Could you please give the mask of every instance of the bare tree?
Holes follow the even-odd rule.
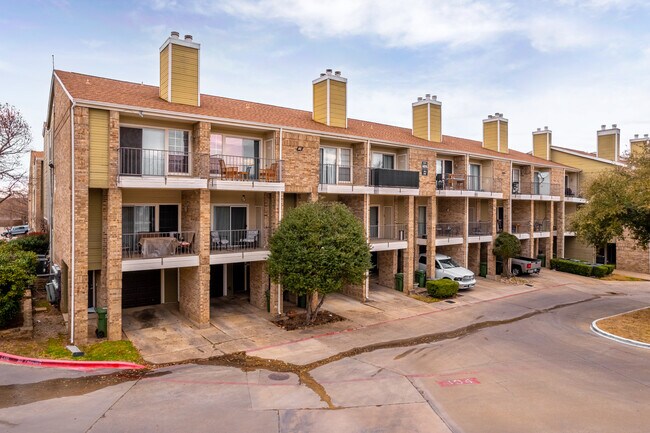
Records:
[[[21,157],[28,151],[32,139],[31,130],[28,124],[17,109],[7,103],[0,104],[0,203],[12,196],[19,190],[25,189],[24,188],[26,174],[21,163]]]

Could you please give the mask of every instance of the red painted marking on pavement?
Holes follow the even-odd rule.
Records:
[[[441,381],[437,381],[437,384],[442,387],[447,387],[459,385],[465,385],[480,384],[480,383],[477,378],[464,378],[460,379],[453,379]]]
[[[143,369],[147,367],[133,363],[113,361],[86,361],[56,360],[29,358],[0,352],[0,362],[18,365],[51,368],[61,368],[84,371],[102,369]]]

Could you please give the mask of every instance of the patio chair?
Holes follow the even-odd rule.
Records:
[[[272,163],[269,168],[265,169],[260,169],[260,180],[269,182],[276,181],[277,181],[278,177],[278,163]]]
[[[240,240],[242,246],[246,249],[252,249],[256,248],[258,239],[259,231],[257,230],[247,230],[246,235],[246,237]]]
[[[210,232],[211,238],[211,247],[213,248],[222,249],[222,247],[227,247],[229,243],[229,241],[230,240],[221,238],[218,231],[212,231]]]
[[[193,231],[191,234],[190,232],[188,239],[184,239],[180,240],[180,241],[177,248],[177,253],[182,254],[192,254],[193,250],[195,234]]]

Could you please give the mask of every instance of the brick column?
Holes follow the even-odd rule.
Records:
[[[109,115],[109,143],[108,172],[109,188],[103,191],[103,228],[106,248],[102,263],[102,280],[106,289],[106,303],[100,306],[107,306],[107,336],[109,340],[120,340],[122,336],[122,191],[118,187],[119,161],[118,157],[119,147],[119,112],[111,111]]]
[[[497,232],[497,199],[490,199],[489,202],[488,212],[491,230],[492,238],[496,240]],[[494,241],[487,243],[487,277],[496,277],[496,257],[493,253]],[[505,208],[504,213],[505,215]]]
[[[256,307],[265,311],[267,311],[267,293],[269,289],[269,278],[265,261],[256,261],[250,263],[250,303]]]
[[[379,274],[378,275],[378,284],[386,287],[393,288],[394,286],[395,275],[398,269],[397,262],[397,250],[390,250],[388,251],[379,251],[377,254],[377,262]]]
[[[192,174],[194,177],[209,178],[209,171],[210,167],[209,162],[210,142],[211,124],[208,122],[199,122],[194,125],[192,137]]]
[[[407,228],[406,232],[407,246],[403,253],[404,286],[404,292],[409,295],[413,290],[414,286],[415,258],[414,250],[417,243],[417,232],[415,229],[415,201],[413,196],[402,197],[402,205],[406,207],[406,216]]]
[[[550,269],[550,261],[552,257],[553,251],[553,235],[554,213],[554,202],[548,202],[546,208],[545,219],[549,222],[550,228],[549,226],[550,235],[546,242],[545,249],[544,253],[546,257],[546,267]]]
[[[273,193],[269,200],[268,232],[266,235],[267,240],[271,236],[272,232],[276,230],[280,223],[281,219],[281,214],[284,202],[284,193]],[[270,293],[270,312],[275,316],[283,314],[282,296],[283,292],[282,286],[271,282],[269,287]],[[268,270],[265,262],[264,271],[265,278],[268,280]],[[265,210],[266,208],[266,199],[265,201]]]
[[[528,231],[530,236],[528,246],[528,248],[525,252],[522,247],[522,254],[524,254],[528,257],[536,257],[535,247],[534,228],[535,211],[534,213],[535,202],[533,200],[529,200],[527,207],[527,211],[529,215],[529,224]]]
[[[565,201],[555,202],[556,208],[556,215],[555,213],[557,236],[557,247],[556,249],[558,258],[564,258],[565,240],[564,233],[566,229],[565,212]]]
[[[426,226],[427,240],[426,244],[427,264],[426,274],[428,278],[433,278],[435,275],[435,264],[436,242],[436,225],[437,203],[436,195],[428,197],[427,202],[427,211]],[[419,263],[419,254],[416,254],[415,260]]]
[[[356,217],[362,222],[363,226],[367,229],[369,197],[366,193],[362,195],[355,195],[341,196],[340,201],[347,206]],[[350,285],[343,287],[342,292],[343,293],[353,298],[363,302],[366,298],[366,284],[365,280],[363,283],[356,285]]]
[[[74,283],[74,303],[71,307],[74,318],[74,344],[85,344],[88,340],[88,198],[89,170],[89,109],[84,107],[74,107],[74,149],[75,153],[74,162],[74,242],[73,246],[75,255],[74,262],[74,272],[71,276]]]
[[[197,326],[202,327],[209,327],[210,311],[209,292],[210,266],[210,191],[206,189],[181,192],[181,231],[187,231],[194,232],[194,238],[193,247],[199,258],[199,265],[195,267],[180,268],[180,274],[181,286],[179,292],[179,308],[181,313]]]
[[[464,267],[468,267],[469,244],[468,243],[469,232],[468,221],[469,198],[465,197],[463,200],[463,219],[461,222],[462,226],[461,226],[463,234],[463,242],[464,252],[463,257],[464,263],[462,264]]]

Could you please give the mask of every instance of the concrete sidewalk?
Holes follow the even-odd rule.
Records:
[[[482,279],[475,289],[463,292],[452,302],[424,303],[392,290],[375,286],[371,288],[369,302],[361,303],[340,294],[329,295],[324,304],[325,309],[345,317],[347,320],[309,329],[286,331],[270,323],[268,314],[245,303],[220,303],[211,309],[211,327],[197,330],[174,309],[164,305],[137,309],[125,313],[124,332],[141,352],[145,360],[155,364],[170,363],[203,358],[241,351],[259,357],[277,359],[298,364],[307,364],[354,348],[455,330],[478,322],[513,319],[536,310],[588,299],[596,295],[604,295],[620,286],[632,288],[639,286],[650,288],[650,282],[629,283],[608,282],[547,270],[540,276],[526,277],[527,285],[511,285]],[[137,315],[146,316],[146,320],[138,320]]]

